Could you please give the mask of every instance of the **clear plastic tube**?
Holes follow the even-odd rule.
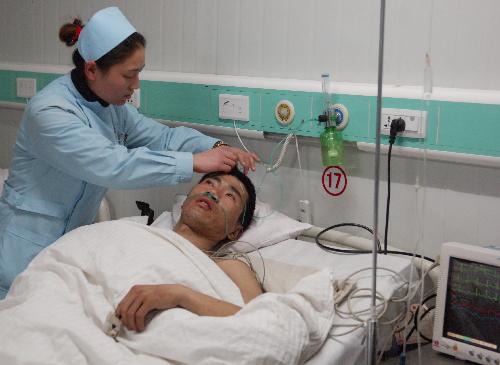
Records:
[[[329,113],[328,112],[329,107],[331,103],[330,90],[330,74],[328,73],[324,73],[321,75],[322,83],[322,89],[323,109],[325,114]]]
[[[425,60],[424,77],[423,90],[424,88],[424,98],[428,98],[431,96],[433,89],[433,79],[431,61],[429,54],[426,54]]]
[[[183,205],[189,202],[202,196],[205,196],[212,200],[216,203],[215,205],[216,209],[220,210],[222,213],[224,217],[224,239],[226,239],[227,238],[229,234],[228,219],[226,210],[219,204],[220,200],[214,193],[208,191],[204,192],[190,195],[188,195],[183,204]],[[244,208],[245,210],[246,206],[246,204]],[[244,218],[244,213],[243,216]]]

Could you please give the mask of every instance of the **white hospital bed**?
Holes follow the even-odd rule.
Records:
[[[289,279],[293,276],[290,271],[279,273],[276,269],[282,264],[284,269],[297,268],[303,268],[302,273],[329,267],[336,278],[341,279],[360,269],[370,268],[372,260],[369,254],[358,255],[334,254],[327,252],[320,248],[311,240],[321,229],[317,227],[312,227],[296,239],[286,239],[263,248],[256,252],[250,253],[253,263],[263,259],[266,264],[267,278],[278,275],[283,279]],[[318,353],[307,362],[308,365],[327,364],[358,364],[364,362],[365,337],[364,327],[349,331],[350,327],[344,327],[345,324],[354,323],[352,319],[342,318],[336,315],[331,334]],[[402,297],[406,294],[407,286],[402,285],[402,281],[408,281],[417,282],[422,271],[428,268],[428,264],[414,263],[411,257],[388,255],[379,255],[378,264],[381,268],[390,268],[395,273],[380,270],[377,281],[377,289],[384,298]],[[371,241],[339,232],[333,231],[323,236],[328,244],[367,249],[371,244]],[[391,343],[392,326],[381,326],[379,336],[380,349],[387,349]],[[371,288],[371,269],[358,274],[355,278],[357,288]],[[404,304],[389,302],[384,318],[394,318],[405,310]],[[355,309],[366,309],[370,301],[370,297],[354,299],[352,302]],[[101,208],[102,213],[98,220],[103,221],[109,219],[109,204],[106,200]],[[7,170],[0,170],[0,177],[7,177]],[[350,332],[344,335],[336,336],[344,332]],[[296,271],[300,277],[300,270]]]
[[[264,278],[264,285],[266,289],[266,280],[271,282],[269,286],[281,292],[285,288],[290,288],[302,276],[315,270],[326,268],[332,269],[335,277],[341,280],[358,270],[371,268],[372,262],[371,254],[333,254],[322,249],[314,243],[314,238],[323,228],[313,226],[294,239],[286,239],[249,253],[252,262],[260,279]],[[364,328],[359,328],[345,335],[334,336],[348,331],[353,328],[343,326],[357,321],[336,316],[331,334],[319,352],[307,362],[308,365],[331,364],[364,364],[365,334]],[[384,298],[403,298],[407,292],[407,286],[402,286],[403,281],[412,282],[415,288],[422,273],[429,269],[430,264],[425,261],[406,256],[392,255],[379,255],[378,263],[377,290]],[[346,247],[369,250],[372,244],[371,240],[337,231],[330,231],[322,236],[322,242],[332,246],[346,248]],[[381,325],[379,331],[379,350],[384,351],[391,347],[394,325]],[[380,322],[387,321],[405,313],[406,309],[405,302],[398,303],[388,302],[388,308]],[[368,294],[371,287],[371,270],[367,270],[355,276],[356,287],[368,289],[361,294]],[[370,297],[352,300],[356,309],[365,309],[369,307]],[[437,284],[437,269],[429,273],[430,279],[425,282],[427,290]],[[129,217],[131,219],[146,222],[146,217]],[[275,225],[282,228],[287,223]],[[163,218],[162,214],[153,225]],[[388,267],[392,272],[382,270]],[[393,247],[389,247],[390,250],[398,250]],[[261,269],[264,262],[265,270]],[[169,217],[171,212],[165,212]],[[418,302],[418,297],[412,302]]]
[[[371,267],[372,257],[368,254],[357,255],[337,254],[332,254],[323,250],[313,243],[300,239],[290,239],[262,249],[260,253],[265,260],[271,260],[295,266],[300,266],[318,269],[327,267],[332,268],[336,278],[343,278],[360,269]],[[329,337],[320,351],[306,363],[309,365],[324,364],[359,364],[364,363],[365,335],[365,328],[360,328],[348,334],[336,337]],[[405,295],[405,287],[401,287],[401,282],[391,273],[380,270],[377,281],[377,289],[385,298],[396,296],[400,297]],[[412,268],[411,259],[404,257],[388,256],[380,255],[378,261],[379,267],[386,267],[392,269],[408,281],[410,279]],[[371,269],[356,276],[356,287],[361,288],[371,288]],[[385,342],[384,351],[390,347],[392,326],[381,326],[379,336],[381,342]],[[336,315],[332,334],[346,332],[350,329],[342,326],[343,324],[356,322],[350,319],[343,319]],[[405,309],[402,304],[390,303],[384,317],[389,318],[394,318]],[[371,298],[366,297],[355,302],[358,308],[367,308]],[[413,280],[416,281],[419,277],[418,273],[413,272]],[[254,252],[251,256],[257,256]]]

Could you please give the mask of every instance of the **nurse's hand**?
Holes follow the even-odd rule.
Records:
[[[249,170],[255,171],[256,167],[256,163],[260,162],[260,158],[254,153],[247,152],[242,150],[238,148],[230,147],[225,147],[232,149],[235,154],[237,155],[238,161],[243,168],[244,170],[244,174],[247,174]],[[223,147],[217,147],[220,148],[225,148]]]
[[[228,146],[221,146],[201,153],[193,154],[193,170],[198,173],[206,173],[218,171],[228,172],[235,167],[238,162],[243,166],[245,175],[249,169],[254,170],[256,162],[260,161],[257,155],[243,151],[240,149]]]

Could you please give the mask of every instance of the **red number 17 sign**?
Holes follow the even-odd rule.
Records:
[[[347,186],[347,176],[343,169],[339,166],[329,166],[323,171],[322,182],[324,188],[327,193],[333,196],[338,196],[342,194],[345,190]]]

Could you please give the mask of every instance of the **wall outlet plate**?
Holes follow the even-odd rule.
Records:
[[[249,96],[243,95],[223,94],[219,94],[219,118],[224,119],[244,121],[249,121]]]
[[[311,204],[309,200],[299,200],[299,219],[298,219],[300,222],[312,224],[312,209]]]
[[[405,131],[401,133],[398,133],[398,136],[413,138],[426,138],[426,133],[427,111],[404,109],[382,108],[381,115],[381,134],[390,135],[390,123],[395,119],[402,118],[405,122]]]
[[[36,93],[36,79],[34,78],[16,78],[16,93],[17,97],[28,98],[29,98],[33,97]]]

